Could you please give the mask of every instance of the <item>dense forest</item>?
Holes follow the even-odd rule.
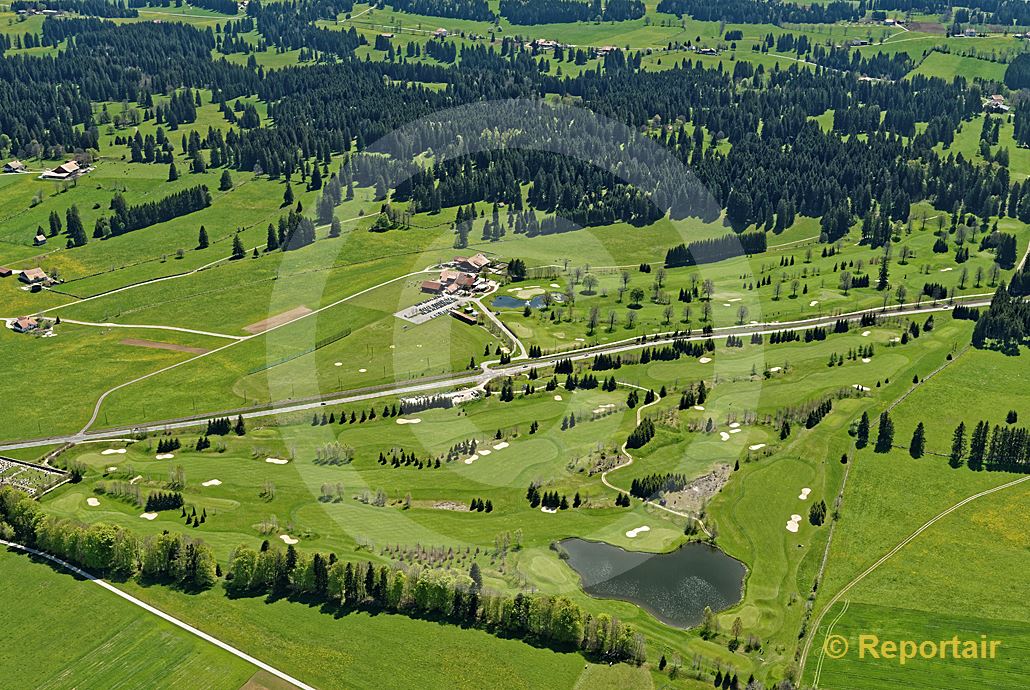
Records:
[[[857,21],[862,14],[852,3],[836,0],[826,3],[797,4],[772,0],[721,0],[717,3],[706,0],[661,0],[657,7],[658,11],[682,16],[685,14],[697,20],[752,24],[775,24],[789,23],[802,24],[831,23],[841,21]]]
[[[390,0],[389,4],[396,10],[415,14],[454,18],[476,21],[495,21],[496,16],[485,0]]]

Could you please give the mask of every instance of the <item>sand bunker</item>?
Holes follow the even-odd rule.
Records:
[[[810,307],[813,307],[819,304],[819,301],[817,300],[811,300],[809,304]]]
[[[516,290],[515,294],[516,298],[528,300],[545,293],[544,289],[537,287],[529,287],[531,288],[520,289]]]
[[[694,410],[703,411],[706,409],[701,405],[695,405],[693,408]]]
[[[563,399],[561,395],[554,395],[554,400],[557,401],[562,401]]]
[[[174,458],[174,454],[170,453],[161,453],[154,456],[158,460],[166,460]]]
[[[155,519],[159,515],[154,512],[145,512],[139,516],[140,518],[151,521]]]
[[[772,367],[768,370],[771,372],[777,372],[782,370],[782,367],[776,366],[777,367]]]
[[[860,360],[864,363],[869,363],[871,360],[871,358],[865,357]]]
[[[221,480],[216,479],[212,479],[201,483],[203,484],[201,485],[207,487],[214,486],[218,486],[222,484]]]
[[[740,427],[741,426],[739,422],[734,422],[730,424],[729,423],[730,428],[735,429]]]
[[[635,538],[638,534],[648,532],[650,531],[650,527],[646,525],[628,531],[625,533],[627,538]]]
[[[789,532],[796,533],[798,532],[801,516],[793,513],[790,520],[786,523],[786,528]]]
[[[948,267],[940,269],[940,272],[949,272],[955,269],[952,268],[954,267]]]
[[[280,535],[280,539],[287,545],[291,545],[298,544],[299,540],[288,535]]]
[[[721,437],[722,441],[728,441],[730,438],[730,434],[724,431],[723,432],[719,432]]]
[[[204,348],[194,347],[143,339],[128,338],[120,341],[120,344],[125,345],[142,347],[188,353],[193,354],[204,354],[210,351]]]
[[[550,286],[552,288],[560,288],[560,285],[556,283],[551,283]]]
[[[865,330],[867,331],[862,332],[862,337],[868,337],[870,334],[871,336],[871,331]]]
[[[302,316],[312,313],[312,310],[303,305],[298,307],[249,325],[243,328],[244,331],[253,334],[261,333],[278,326],[282,325]]]
[[[397,424],[405,425],[406,424],[417,424],[423,421],[419,418],[397,418],[396,421]]]
[[[503,442],[503,441],[499,443],[494,445],[493,448],[495,450],[502,450],[510,446],[508,442]]]
[[[541,511],[547,513],[556,513],[558,509],[556,508],[549,508],[545,506],[541,506]]]
[[[284,459],[276,458],[272,457],[268,457],[265,462],[280,465],[284,465],[288,463],[288,460]]]
[[[492,451],[488,449],[482,449],[478,451],[478,455],[482,456],[486,456],[490,455]]]
[[[127,450],[123,448],[119,449],[113,449],[109,448],[101,451],[101,455],[126,454]]]
[[[343,365],[343,363],[341,362],[336,362],[335,361],[334,366],[339,367]]]
[[[465,459],[464,463],[468,465],[473,464],[480,457],[476,454],[474,454],[468,458]]]
[[[743,298],[737,297],[739,298],[735,298],[729,299],[729,302],[733,303],[742,301]]]
[[[130,479],[130,484],[135,484],[143,479],[142,475],[138,475]]]
[[[86,499],[87,506],[88,505],[92,507],[96,507],[100,505],[100,501],[96,498],[94,497],[90,497]]]
[[[759,444],[754,444],[750,446],[749,445],[749,450],[753,451],[757,451],[767,446],[763,443],[757,443]]]
[[[734,434],[742,432],[743,430],[739,428],[733,428],[735,429],[731,429],[729,433],[732,434]]]
[[[364,368],[359,368],[358,371],[360,373],[366,373],[368,369]]]
[[[869,387],[861,385],[862,384],[853,384],[852,387],[860,391],[865,392],[871,390]]]
[[[811,492],[811,490],[808,486],[801,489],[801,492],[798,497],[801,500],[806,500]]]
[[[900,336],[896,336],[892,338],[891,337],[890,342],[895,343],[902,341]]]
[[[712,358],[708,357],[700,357],[698,361],[703,364],[706,364],[712,361]]]
[[[117,467],[115,466],[110,466],[106,468],[107,473],[108,472],[113,472],[117,470]]]

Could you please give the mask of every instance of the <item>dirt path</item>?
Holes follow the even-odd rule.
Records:
[[[799,662],[799,666],[803,672],[812,641],[825,613],[831,609],[846,593],[912,541],[936,523],[969,503],[983,497],[1017,485],[1030,480],[1030,476],[1024,476],[1015,480],[980,492],[963,499],[935,516],[922,525],[909,536],[876,561],[834,595],[813,622],[811,627],[813,634],[808,637]],[[824,637],[829,635],[828,628]],[[813,682],[817,685],[818,677]]]
[[[33,548],[0,539],[1,545],[43,558],[101,587],[131,603],[185,631],[202,639],[288,683],[292,684],[303,690],[314,690],[314,688],[293,677],[218,639],[178,619],[117,588],[105,581],[61,559]]]

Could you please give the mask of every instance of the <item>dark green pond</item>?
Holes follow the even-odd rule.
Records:
[[[560,543],[568,556],[567,562],[579,574],[585,591],[595,597],[618,599],[637,604],[668,625],[684,628],[699,624],[706,606],[717,612],[740,602],[746,570],[741,562],[706,544],[690,543],[670,553],[658,554],[629,551],[606,543],[570,538]]]

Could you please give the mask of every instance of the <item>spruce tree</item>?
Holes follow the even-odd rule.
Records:
[[[233,187],[233,183],[231,174],[229,170],[225,169],[222,174],[220,179],[219,188],[222,191],[230,191]]]
[[[205,226],[202,225],[199,230],[198,237],[198,244],[197,249],[206,249],[209,245],[209,238]]]
[[[169,164],[168,177],[168,181],[172,182],[177,180],[179,176],[174,161]]]
[[[923,456],[925,451],[925,430],[923,422],[919,422],[914,432],[910,443],[909,450],[911,457],[917,459]]]
[[[953,440],[949,457],[949,465],[954,468],[960,467],[964,462],[964,458],[966,450],[965,427],[964,422],[960,422],[953,434]]]
[[[867,412],[863,412],[858,424],[856,436],[856,447],[860,449],[865,447],[868,445],[870,426],[870,420]]]
[[[231,258],[234,260],[242,259],[245,255],[245,249],[238,233],[233,237],[232,254]]]
[[[876,453],[886,453],[890,451],[893,445],[894,427],[887,411],[880,414],[878,432],[875,448]]]

